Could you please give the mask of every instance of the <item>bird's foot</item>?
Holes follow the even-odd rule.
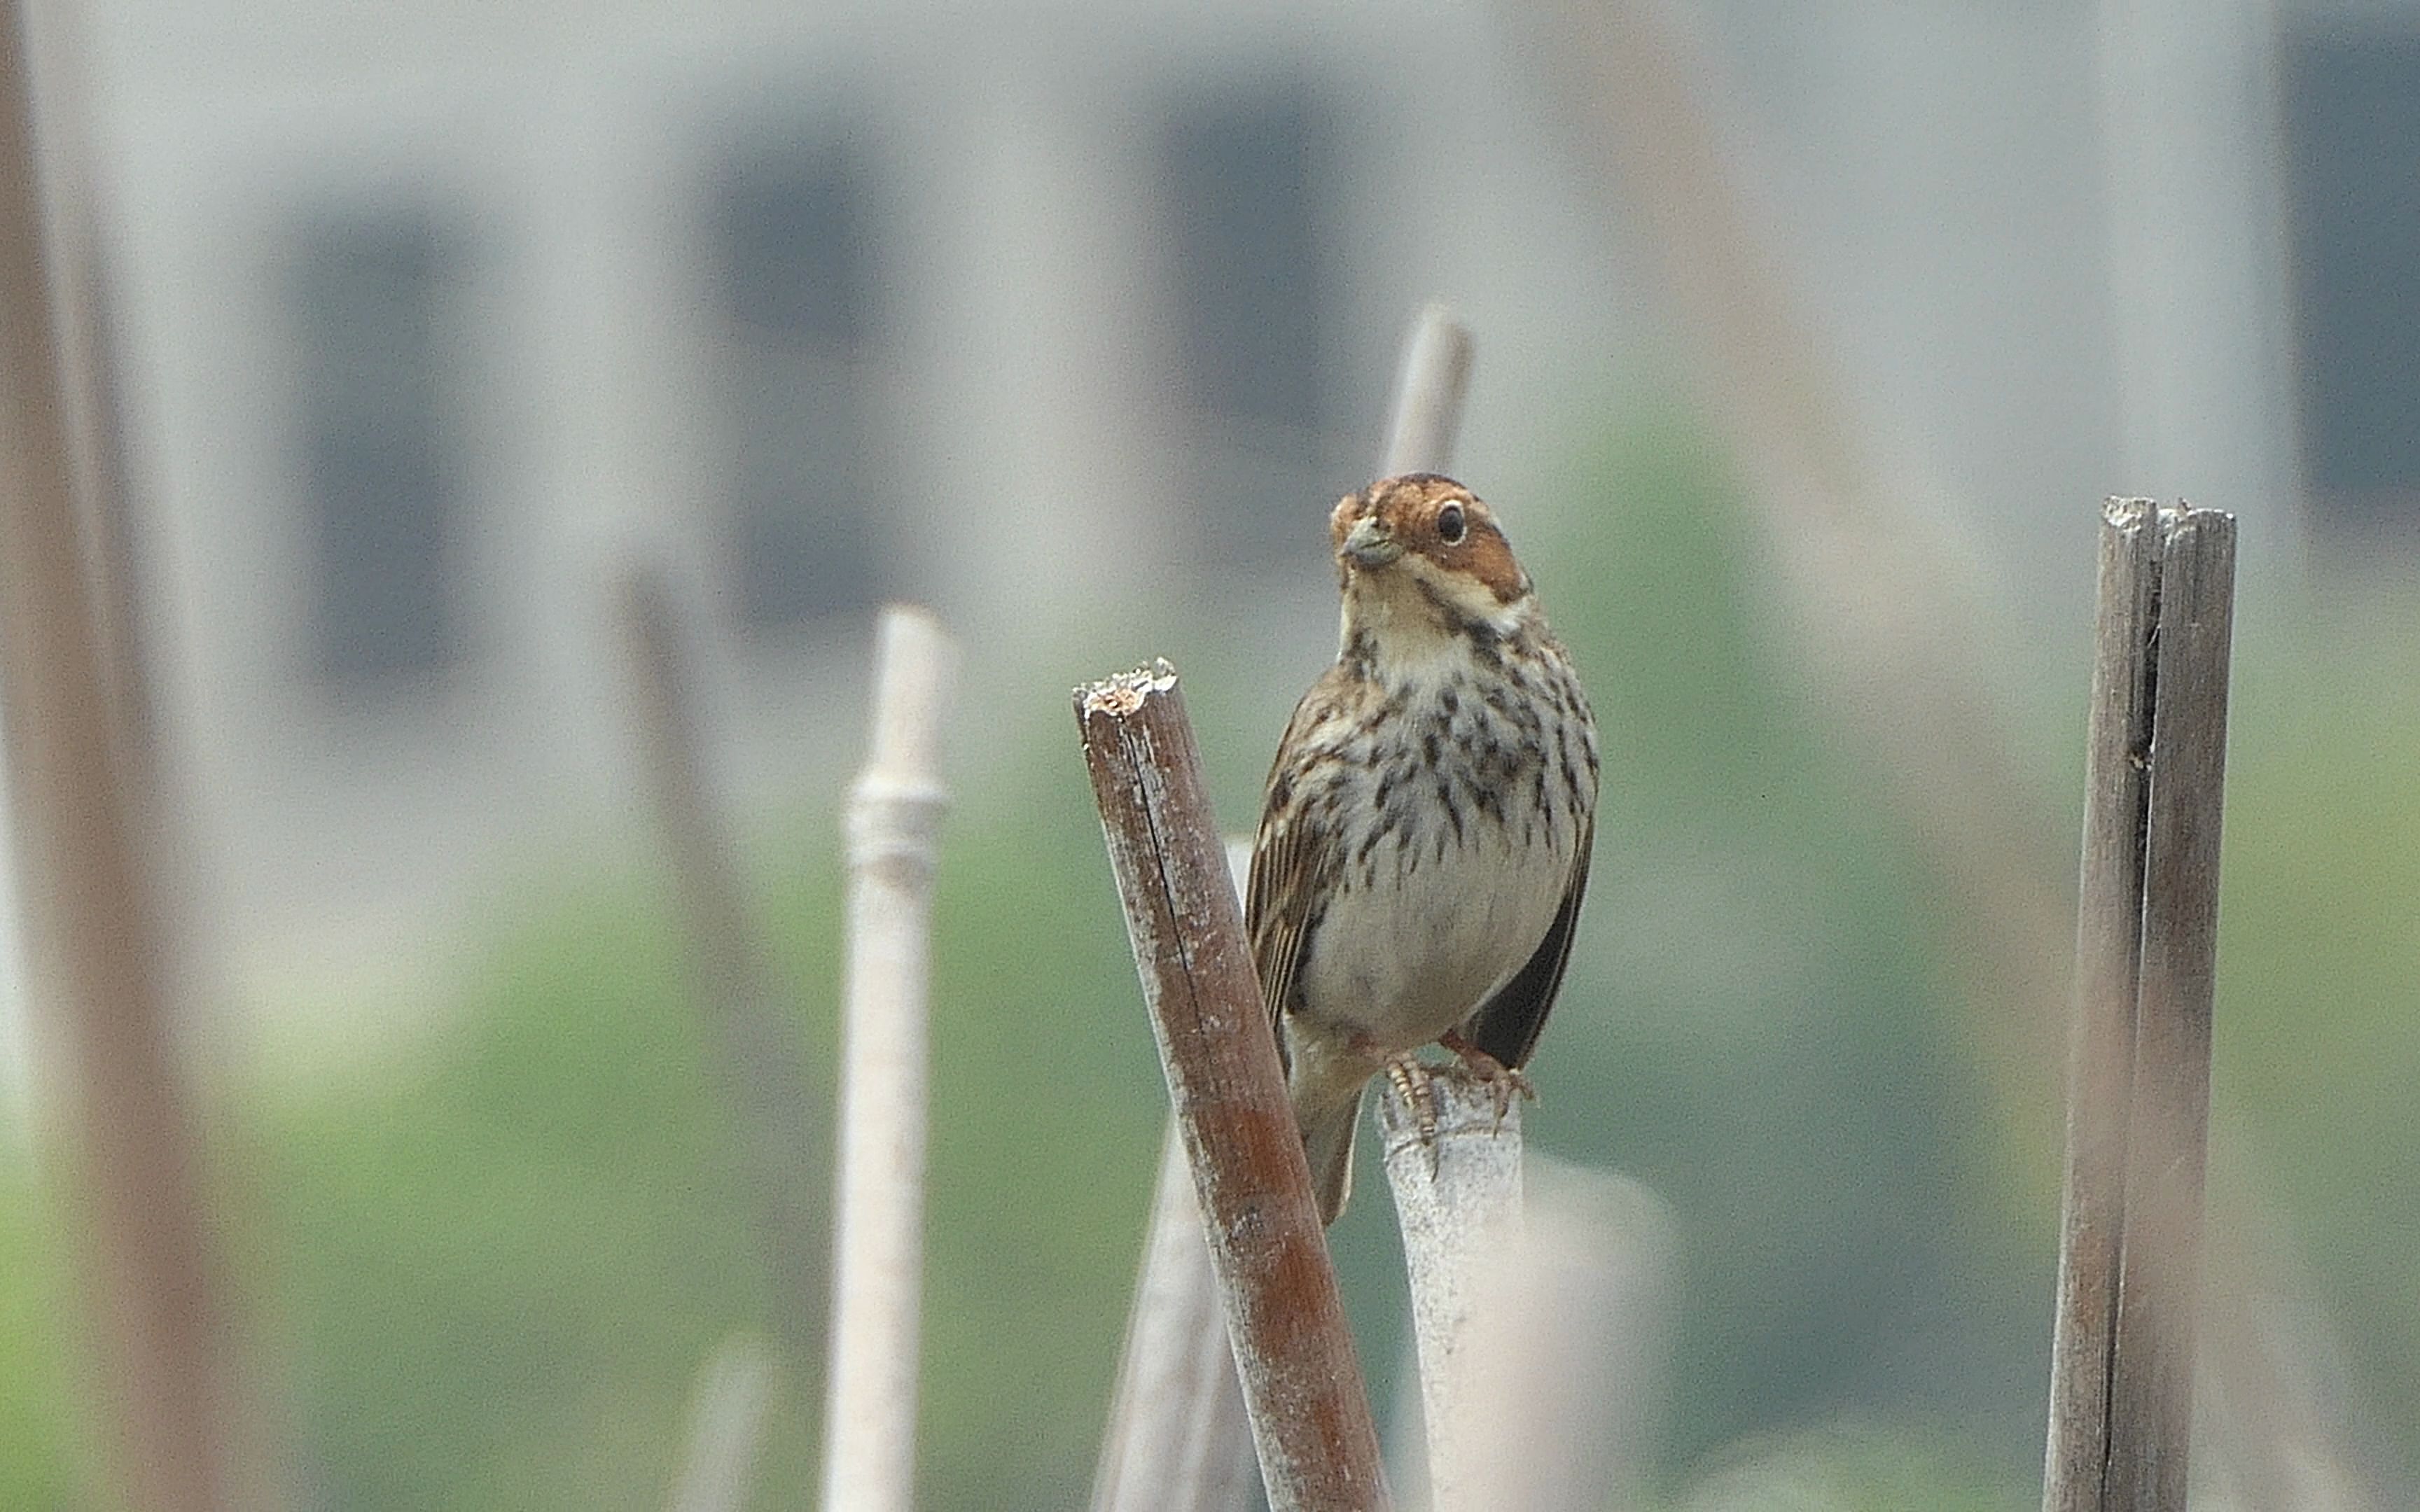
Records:
[[[1497,1123],[1499,1129],[1510,1112],[1514,1095],[1530,1102],[1538,1099],[1534,1085],[1521,1069],[1507,1066],[1492,1055],[1468,1041],[1456,1030],[1449,1029],[1437,1042],[1456,1056],[1465,1072],[1491,1091],[1495,1102]]]

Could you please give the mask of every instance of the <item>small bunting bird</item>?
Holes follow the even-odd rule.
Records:
[[[1414,1053],[1437,1041],[1508,1096],[1517,1088],[1562,980],[1589,873],[1599,765],[1594,719],[1572,664],[1488,506],[1453,479],[1421,472],[1381,481],[1338,503],[1329,522],[1342,591],[1340,654],[1295,709],[1270,771],[1247,887],[1246,928],[1277,1033],[1324,1220],[1332,1223],[1346,1202],[1362,1088],[1380,1072],[1413,1090],[1429,1075]]]

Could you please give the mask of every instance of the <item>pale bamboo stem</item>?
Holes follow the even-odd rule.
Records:
[[[923,611],[893,606],[882,617],[871,755],[852,792],[847,817],[850,885],[830,1359],[824,1426],[823,1505],[827,1512],[903,1512],[912,1504],[927,1109],[929,915],[938,826],[946,800],[939,775],[940,729],[954,654],[939,624]]]
[[[721,1343],[701,1369],[695,1389],[681,1476],[669,1505],[670,1512],[739,1512],[749,1504],[750,1485],[776,1378],[775,1356],[764,1339],[743,1333]]]
[[[1652,1448],[1669,1330],[1678,1228],[1667,1206],[1636,1180],[1532,1158],[1526,1173],[1521,1223],[1505,1240],[1472,1288],[1453,1432],[1458,1505],[1538,1512],[1589,1512],[1641,1504],[1652,1486]]]
[[[1378,1100],[1384,1165],[1391,1188],[1405,1256],[1424,1423],[1431,1505],[1443,1512],[1499,1504],[1466,1473],[1473,1458],[1464,1435],[1477,1422],[1469,1399],[1468,1349],[1473,1335],[1476,1292],[1487,1262],[1510,1243],[1521,1221],[1523,1141],[1519,1103],[1500,1103],[1496,1090],[1471,1077],[1441,1071],[1428,1082],[1425,1100],[1433,1103],[1434,1130],[1423,1128],[1422,1094],[1408,1101],[1389,1087]]]
[[[1094,1485],[1093,1512],[1245,1512],[1258,1486],[1257,1462],[1188,1164],[1172,1116],[1166,1134],[1141,1265]],[[1226,841],[1227,866],[1240,902],[1249,861],[1249,841]]]
[[[1092,1503],[1094,1512],[1230,1512],[1249,1506],[1257,1482],[1257,1465],[1190,1170],[1182,1142],[1172,1123],[1166,1136],[1144,1259],[1128,1324],[1128,1336]]]
[[[1240,1391],[1232,1379],[1231,1352],[1205,1252],[1201,1247],[1199,1212],[1183,1165],[1164,1163],[1094,1489],[1094,1512],[1218,1512],[1245,1505],[1250,1490],[1250,1448]],[[1473,362],[1470,332],[1441,303],[1430,302],[1416,315],[1406,333],[1381,463],[1381,474],[1450,471]],[[1249,861],[1249,841],[1229,841],[1226,858],[1240,899]],[[1187,1338],[1181,1324],[1195,1319],[1202,1335]]]

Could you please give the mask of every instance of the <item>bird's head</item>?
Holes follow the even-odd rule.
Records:
[[[1348,624],[1380,622],[1389,630],[1418,627],[1445,630],[1478,622],[1501,629],[1525,613],[1532,588],[1487,505],[1459,483],[1436,473],[1414,473],[1382,480],[1339,501],[1329,521]]]

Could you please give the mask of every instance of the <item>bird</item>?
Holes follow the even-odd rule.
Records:
[[[1413,1091],[1431,1074],[1416,1052],[1438,1042],[1505,1098],[1529,1089],[1524,1072],[1562,981],[1590,873],[1600,763],[1594,717],[1578,676],[1490,507],[1459,481],[1420,471],[1384,479],[1341,500],[1328,521],[1342,599],[1338,656],[1297,703],[1269,771],[1247,880],[1245,926],[1325,1225],[1345,1208],[1362,1088],[1381,1072]]]

